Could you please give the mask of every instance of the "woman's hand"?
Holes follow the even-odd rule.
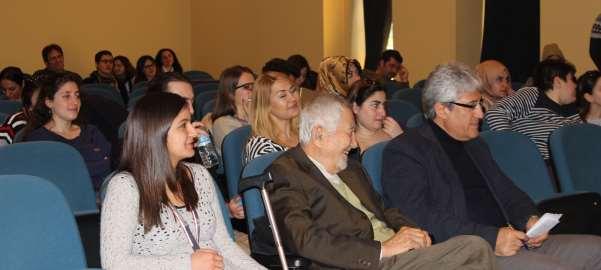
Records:
[[[244,219],[245,215],[243,206],[241,202],[241,196],[237,195],[229,201],[228,206],[230,217],[233,217],[237,219]]]
[[[388,116],[383,120],[383,131],[388,134],[391,138],[393,138],[403,133],[404,132],[403,130],[397,122],[392,117]]]
[[[223,257],[219,255],[215,250],[207,249],[200,249],[191,254],[192,270],[220,270],[224,269]]]

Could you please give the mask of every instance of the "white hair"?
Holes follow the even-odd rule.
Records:
[[[302,146],[308,144],[312,137],[312,132],[314,128],[319,126],[326,130],[326,132],[335,132],[336,129],[340,121],[342,113],[344,107],[349,107],[346,101],[339,97],[328,94],[321,94],[304,107],[300,113],[299,134],[299,141]]]
[[[453,63],[438,65],[429,75],[422,94],[422,106],[427,119],[433,119],[437,116],[434,107],[435,103],[447,103],[456,101],[459,96],[465,93],[479,91],[482,86],[480,78],[465,64],[457,62],[458,63]]]

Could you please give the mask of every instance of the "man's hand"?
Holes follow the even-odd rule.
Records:
[[[418,249],[431,246],[431,240],[427,232],[416,228],[406,227],[402,227],[393,237],[386,241],[382,243],[382,257],[388,257],[403,253],[414,249]]]
[[[548,232],[546,233],[541,235],[537,237],[531,238],[526,242],[527,246],[530,248],[535,248],[540,247],[543,243],[548,237]],[[538,216],[532,216],[528,221],[526,227],[527,232],[536,222],[537,222],[539,218]]]
[[[516,254],[519,249],[523,246],[524,241],[527,241],[527,237],[525,233],[512,229],[514,228],[504,227],[499,229],[496,242],[495,251],[495,255],[500,256],[512,256]]]

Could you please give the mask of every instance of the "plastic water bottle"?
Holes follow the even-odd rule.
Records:
[[[219,158],[212,142],[209,135],[204,134],[200,136],[196,145],[197,146],[197,150],[201,159],[202,165],[206,168],[211,168],[219,164]]]

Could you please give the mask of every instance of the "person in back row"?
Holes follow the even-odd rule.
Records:
[[[514,94],[511,83],[511,77],[508,70],[501,62],[494,60],[486,60],[477,65],[475,69],[476,73],[482,81],[482,90],[481,90],[484,103],[484,113],[494,106],[495,106],[497,102],[506,97]]]
[[[114,61],[113,56],[111,52],[107,50],[103,50],[96,53],[94,58],[96,65],[96,70],[91,73],[87,78],[83,80],[83,84],[106,84],[110,85],[118,92],[118,83],[113,73],[113,69]]]
[[[573,65],[562,60],[544,60],[537,66],[534,78],[535,87],[523,88],[517,93],[498,102],[496,106],[486,112],[485,119],[492,130],[512,130],[526,135],[536,144],[543,159],[549,163],[550,157],[548,141],[552,132],[560,127],[582,123],[576,102],[576,86],[575,69]]]
[[[478,236],[459,236],[433,246],[427,231],[423,230],[408,218],[404,217],[398,209],[385,207],[379,196],[374,190],[360,163],[347,157],[348,151],[356,145],[354,134],[355,121],[349,105],[340,97],[329,95],[322,95],[303,108],[300,118],[300,145],[285,152],[268,168],[274,182],[268,185],[268,190],[284,246],[289,251],[312,261],[311,269],[480,269],[495,269],[493,250]]]
[[[483,237],[496,252],[499,269],[598,269],[601,264],[601,237],[582,235],[549,235],[545,233],[529,238],[525,232],[532,228],[540,216],[532,200],[506,176],[495,162],[485,142],[479,138],[478,126],[483,116],[482,105],[481,82],[472,70],[462,64],[447,64],[439,66],[429,75],[422,101],[428,122],[420,127],[408,130],[388,143],[383,151],[382,184],[387,205],[398,208],[416,223],[431,233],[434,242],[438,243],[459,235],[471,234]]]

